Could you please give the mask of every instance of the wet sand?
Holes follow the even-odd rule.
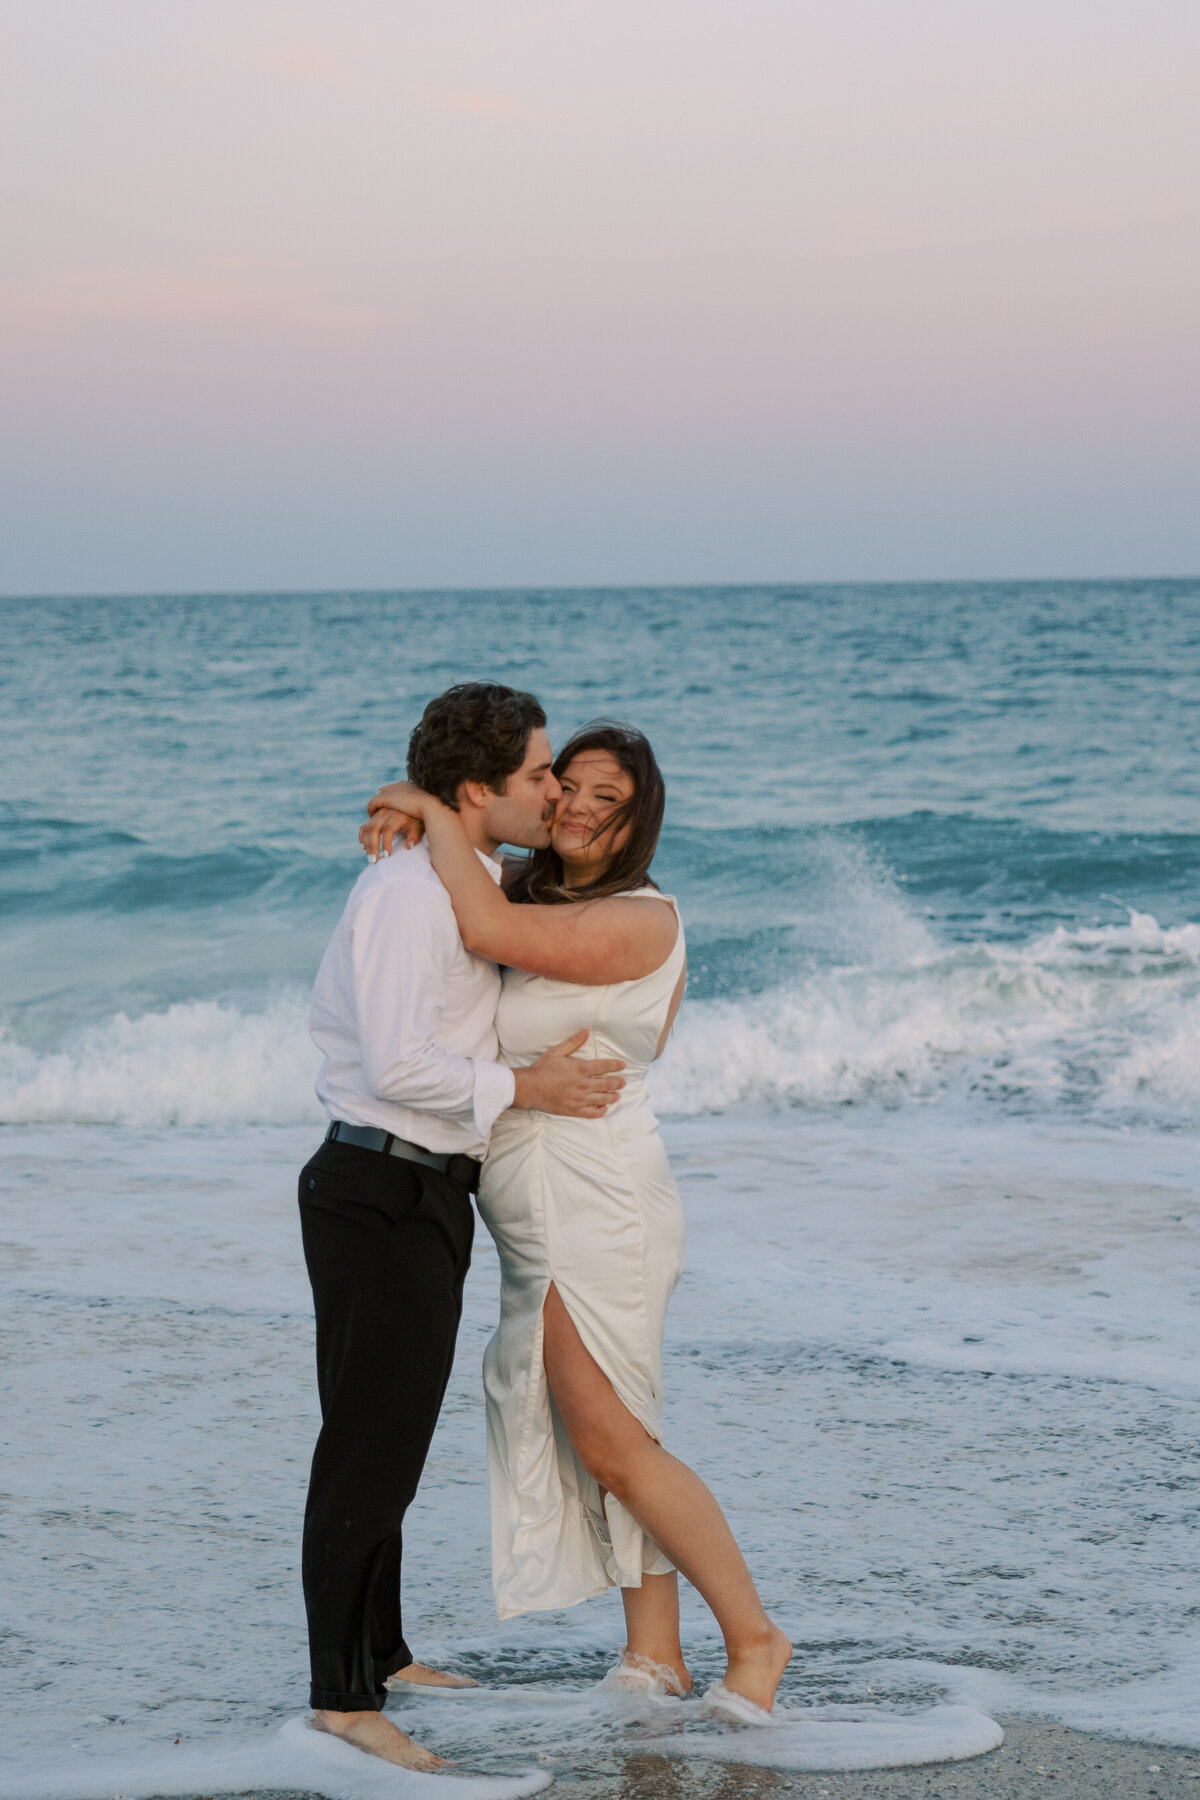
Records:
[[[1006,1742],[997,1750],[968,1761],[850,1773],[799,1773],[704,1762],[681,1762],[651,1769],[628,1758],[624,1781],[582,1781],[560,1776],[553,1791],[572,1800],[774,1800],[775,1796],[797,1796],[799,1800],[1028,1800],[1043,1793],[1059,1800],[1179,1800],[1200,1795],[1200,1752],[1113,1741],[1037,1721],[1002,1718]]]
[[[555,1787],[545,1791],[564,1800],[774,1800],[783,1795],[805,1800],[1032,1800],[1036,1796],[1054,1796],[1054,1800],[1200,1800],[1200,1759],[1200,1751],[1117,1741],[1039,1721],[1002,1718],[1006,1740],[999,1749],[969,1761],[848,1773],[799,1773],[708,1761],[629,1755],[606,1758],[586,1777],[555,1769]],[[276,1792],[244,1796],[239,1800],[322,1800],[319,1795]],[[429,1778],[428,1795],[436,1800],[437,1777]],[[207,1795],[194,1800],[233,1800],[233,1796]]]

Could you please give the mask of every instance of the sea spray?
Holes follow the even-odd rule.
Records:
[[[1003,1110],[1066,1108],[1073,1115],[1156,1119],[1168,1125],[1200,1120],[1200,925],[1164,928],[1149,914],[1133,913],[1128,924],[1053,931],[1026,943],[938,943],[921,922],[874,939],[871,962],[809,967],[780,985],[734,999],[688,999],[665,1055],[649,1077],[655,1106],[667,1116],[751,1106],[815,1108],[966,1102]],[[295,989],[247,1002],[198,1000],[86,1027],[50,1051],[24,1046],[11,1030],[0,1038],[0,1123],[91,1122],[132,1125],[290,1124],[319,1118],[311,1090],[318,1057],[307,1035],[306,993]]]
[[[130,1020],[123,1012],[103,1026],[88,1027],[58,1051],[38,1053],[20,1045],[9,1033],[0,1039],[0,1124],[84,1122],[141,1126],[188,1126],[219,1123],[286,1124],[321,1118],[312,1085],[319,1059],[307,1033],[307,1002],[303,996],[283,995],[252,1011],[211,1001],[183,1003]]]

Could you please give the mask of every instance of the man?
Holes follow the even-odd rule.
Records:
[[[464,949],[447,895],[422,844],[377,862],[358,879],[318,972],[309,1025],[323,1058],[316,1089],[331,1121],[326,1141],[300,1174],[300,1206],[305,1256],[314,1293],[322,1427],[314,1454],[304,1532],[303,1576],[311,1655],[313,1724],[391,1762],[425,1769],[442,1763],[382,1716],[387,1680],[397,1676],[426,1685],[454,1681],[415,1662],[402,1634],[400,1589],[403,1517],[417,1487],[449,1377],[473,1235],[472,1195],[494,1121],[509,1106],[588,1117],[601,1117],[619,1093],[618,1061],[573,1061],[585,1032],[552,1049],[526,1070],[512,1071],[498,1064],[495,1023],[500,971]],[[474,682],[452,688],[429,704],[409,743],[408,776],[457,808],[474,848],[496,879],[498,845],[543,846],[559,796],[542,707],[530,694]]]

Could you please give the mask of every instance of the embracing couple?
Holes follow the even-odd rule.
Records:
[[[484,1359],[495,1595],[501,1617],[571,1605],[619,1585],[628,1639],[610,1685],[681,1696],[692,1690],[679,1639],[678,1570],[706,1599],[724,1636],[728,1667],[704,1698],[707,1709],[751,1722],[765,1717],[792,1646],[767,1616],[721,1509],[703,1482],[660,1443],[661,1355],[666,1307],[681,1270],[684,1214],[642,1078],[665,1044],[686,986],[685,944],[676,904],[649,879],[664,808],[664,780],[642,734],[610,723],[584,728],[553,758],[542,706],[528,693],[472,682],[431,701],[409,741],[407,781],[380,790],[360,837],[373,861],[353,889],[316,979],[310,1029],[324,1057],[316,1087],[331,1121],[326,1139],[299,1179],[304,1246],[315,1302],[322,1425],[313,1460],[302,1553],[315,1725],[391,1762],[428,1769],[441,1762],[382,1716],[388,1684],[466,1685],[414,1661],[401,1620],[402,1522],[421,1475],[451,1368],[473,1235],[472,1193],[498,1248],[502,1273],[501,1319]],[[495,861],[502,843],[527,849],[527,856]]]

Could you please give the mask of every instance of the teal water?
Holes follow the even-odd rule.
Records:
[[[660,1079],[660,1103],[671,1112],[761,1102],[809,1107],[919,1097],[1186,1122],[1200,1103],[1200,703],[1200,582],[213,597],[7,602],[0,606],[0,702],[7,725],[0,849],[0,1119],[221,1120],[230,1095],[193,1061],[184,1105],[161,1068],[209,1053],[243,1063],[235,1116],[283,1123],[300,1116],[309,1073],[300,1022],[304,991],[358,864],[354,833],[367,793],[401,768],[407,732],[428,697],[456,678],[489,677],[538,691],[557,739],[598,713],[627,718],[650,733],[669,777],[669,814],[656,874],[683,902],[692,951],[690,1005]],[[713,1067],[713,1031],[731,1051],[724,1074]],[[120,1051],[129,1088],[100,1072]]]

